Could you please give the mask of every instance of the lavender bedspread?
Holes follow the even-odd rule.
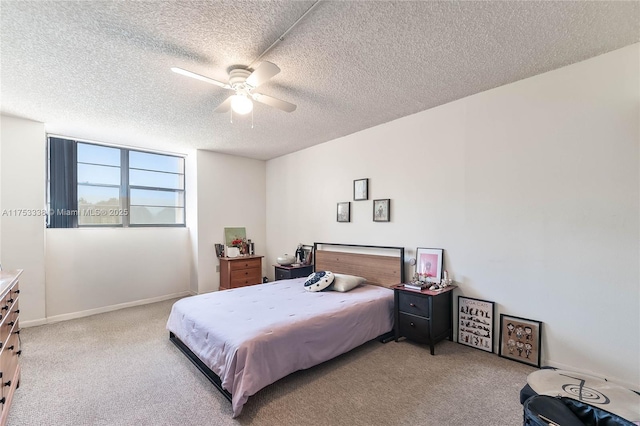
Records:
[[[313,293],[303,289],[304,278],[299,278],[205,294],[182,299],[174,304],[166,328],[172,332],[214,372],[221,378],[223,388],[232,393],[233,417],[238,416],[249,397],[268,385],[298,370],[306,369],[342,354],[393,329],[393,290],[369,285],[358,287],[346,293],[329,291]]]

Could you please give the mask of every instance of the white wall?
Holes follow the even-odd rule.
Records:
[[[499,312],[544,321],[542,363],[601,375],[640,390],[640,254],[639,79],[640,45],[636,44],[583,62],[479,94],[267,162],[267,263],[271,265],[279,254],[292,251],[297,243],[328,242],[405,246],[410,258],[418,247],[445,247],[445,266],[460,286],[456,293],[495,301]],[[391,198],[391,223],[372,222],[372,199]],[[370,178],[369,201],[352,201],[353,179]],[[351,201],[352,223],[336,223],[336,202]]]
[[[189,266],[191,257],[190,253],[189,232],[187,228],[109,228],[105,229],[85,228],[81,229],[47,229],[46,248],[47,316],[49,321],[76,317],[86,313],[103,312],[105,308],[134,302],[162,300],[184,295],[188,292],[190,280]]]
[[[189,293],[191,253],[189,230],[185,228],[69,229],[45,229],[44,219],[40,216],[5,216],[0,216],[0,243],[3,269],[25,269],[21,281],[21,320],[23,325],[35,325],[173,297]],[[0,194],[2,210],[24,209],[36,212],[45,208],[46,168],[46,137],[44,124],[18,118],[0,115],[2,156],[0,162],[1,189]]]
[[[33,121],[0,115],[0,142],[2,153],[0,167],[1,185],[0,194],[2,205],[0,216],[1,229],[0,242],[2,256],[1,261],[3,269],[25,269],[20,281],[21,291],[20,298],[21,320],[26,321],[43,318],[45,314],[44,225],[44,216],[36,214],[45,208],[45,191],[46,179],[44,125]]]
[[[197,150],[191,150],[185,159],[185,163],[186,213],[186,223],[189,233],[189,250],[191,254],[189,262],[190,276],[189,291],[192,295],[198,293],[198,241],[198,185],[197,162]]]
[[[193,150],[186,156],[187,214],[187,228],[45,229],[43,217],[0,217],[0,243],[2,268],[11,269],[20,268],[25,270],[21,283],[23,290],[21,296],[22,324],[27,326],[62,320],[192,293],[200,293],[217,290],[219,286],[218,264],[213,244],[223,241],[223,228],[227,226],[245,226],[249,237],[255,242],[258,255],[265,253],[266,215],[265,162],[204,151]],[[45,125],[24,119],[2,116],[0,171],[0,204],[3,209],[27,209],[35,211],[45,209],[46,167],[46,142]]]
[[[1,216],[3,208],[2,195],[2,132],[1,130],[3,126],[3,118],[4,117],[0,116],[0,268],[1,270],[2,262],[2,216]]]
[[[219,273],[215,270],[219,263],[215,253],[214,243],[224,243],[224,227],[245,227],[247,235],[255,244],[256,255],[264,255],[266,247],[266,209],[266,188],[265,184],[266,162],[200,150],[197,153],[198,196],[198,293],[210,292],[219,289]],[[263,276],[268,269],[266,261],[263,259]]]

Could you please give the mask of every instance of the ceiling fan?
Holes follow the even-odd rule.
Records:
[[[217,107],[213,112],[223,113],[228,112],[230,108],[235,112],[243,115],[252,111],[253,107],[253,100],[281,110],[287,112],[292,112],[296,109],[296,105],[270,96],[255,92],[254,89],[267,81],[280,72],[280,68],[271,62],[263,61],[255,70],[251,71],[242,67],[235,67],[229,71],[229,79],[228,84],[176,67],[170,69],[174,72],[212,84],[235,92]]]

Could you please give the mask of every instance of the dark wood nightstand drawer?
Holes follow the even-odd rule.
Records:
[[[429,320],[425,318],[407,314],[401,313],[399,315],[399,324],[400,334],[411,340],[422,343],[429,343],[430,339],[430,335]]]
[[[408,292],[400,292],[399,297],[399,311],[428,318],[430,316],[429,307],[429,298],[422,295],[415,295]]]
[[[305,277],[309,276],[313,271],[313,265],[295,266],[290,266],[274,265],[275,271],[275,280],[281,280],[298,278]]]
[[[290,279],[290,275],[289,271],[281,269],[277,267],[275,269],[275,280],[277,281],[279,280]]]

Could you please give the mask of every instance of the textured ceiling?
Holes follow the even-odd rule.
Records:
[[[227,82],[227,70],[234,65],[249,65],[300,17],[315,2],[101,1],[0,1],[0,110],[4,113],[44,122],[50,132],[111,143],[133,144],[180,152],[193,147],[260,159],[270,159],[508,83],[592,57],[640,41],[640,2],[390,2],[321,1],[286,37],[262,58],[278,65],[282,72],[260,87],[261,92],[299,105],[295,112],[287,113],[259,104],[255,105],[252,129],[250,116],[229,122],[229,114],[213,114],[213,110],[232,92],[170,72],[170,67],[179,67]]]

